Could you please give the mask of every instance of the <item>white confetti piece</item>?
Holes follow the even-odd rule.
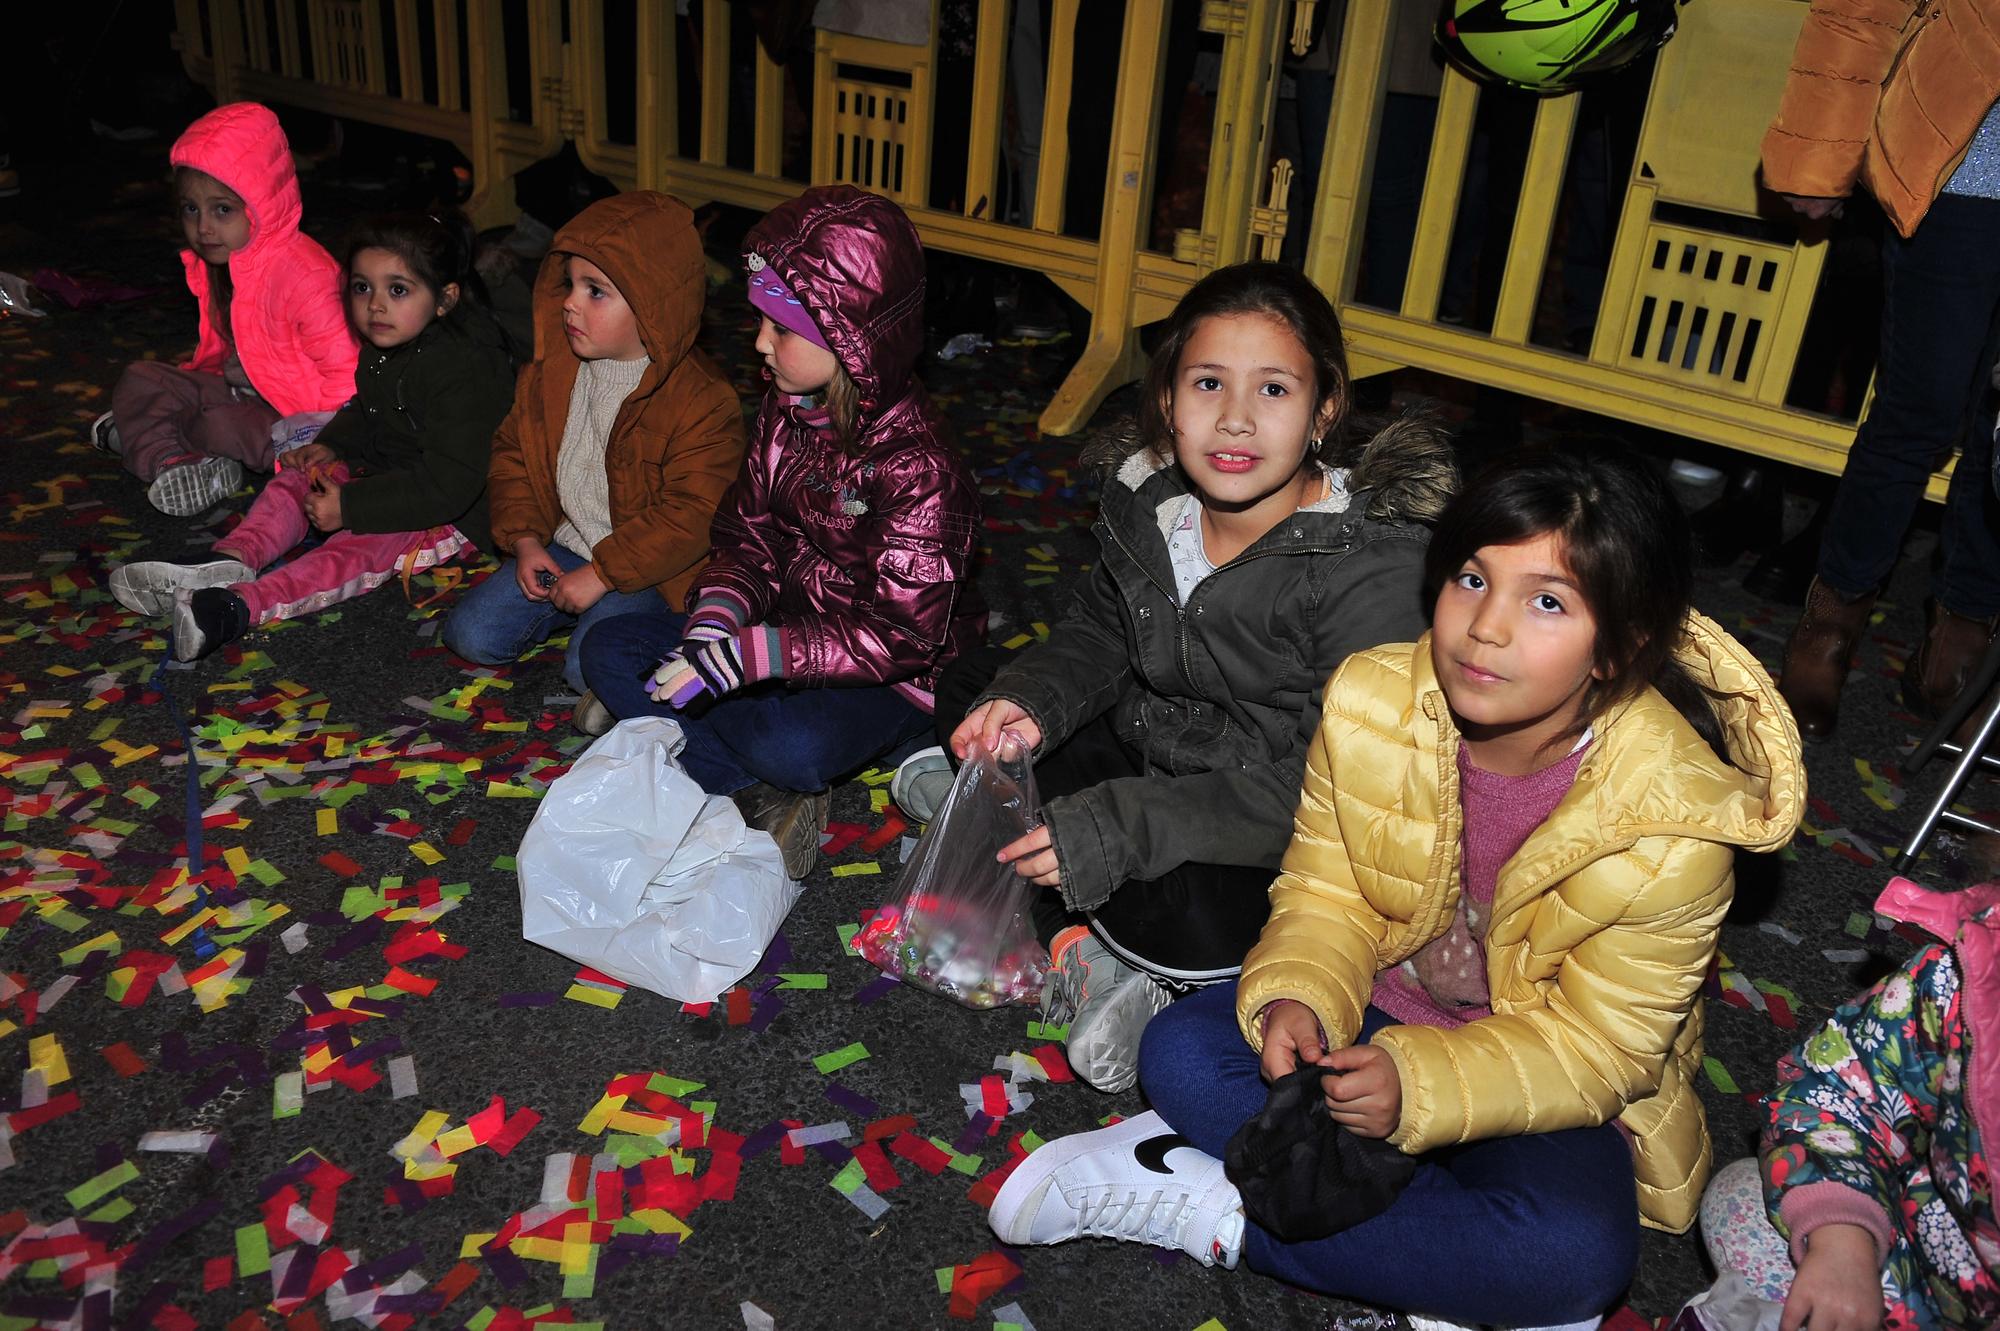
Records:
[[[308,944],[307,938],[308,926],[302,921],[293,924],[280,933],[280,940],[289,954],[296,954],[303,950]]]
[[[273,1081],[273,1105],[275,1114],[290,1114],[300,1112],[303,1106],[303,1072],[293,1071],[279,1074]]]
[[[851,1134],[848,1123],[841,1121],[789,1130],[787,1135],[791,1145],[803,1148],[826,1142],[844,1141]]]
[[[865,1184],[861,1183],[856,1185],[853,1191],[847,1195],[848,1199],[871,1220],[878,1219],[890,1209],[890,1203]]]
[[[189,1131],[153,1131],[142,1134],[137,1146],[140,1151],[197,1154],[207,1152],[216,1140],[215,1132]]]
[[[408,1098],[417,1094],[418,1086],[413,1057],[409,1055],[400,1055],[389,1060],[386,1065],[389,1075],[392,1099]]]
[[[1836,964],[1851,964],[1866,961],[1870,955],[1865,949],[1826,949],[1821,953],[1825,959]]]
[[[1759,925],[1760,931],[1777,937],[1789,945],[1796,946],[1802,941],[1802,935],[1774,922],[1765,921]]]
[[[775,1320],[771,1315],[748,1300],[741,1302],[739,1310],[743,1318],[745,1331],[775,1331]]]

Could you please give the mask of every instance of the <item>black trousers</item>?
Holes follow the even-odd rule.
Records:
[[[1108,902],[1087,916],[1068,911],[1058,890],[1045,888],[1035,904],[1034,921],[1043,943],[1069,925],[1086,924],[1111,951],[1177,992],[1234,977],[1269,916],[1268,889],[1277,872],[1271,868],[1186,862],[1151,880],[1130,880],[1116,886]],[[1149,776],[1143,756],[1119,738],[1106,715],[1098,717],[1037,761],[1033,773],[1042,800],[1080,792],[1110,779]],[[949,738],[973,702],[1015,654],[990,645],[962,655],[943,671],[936,693],[936,724],[940,742],[950,754]]]

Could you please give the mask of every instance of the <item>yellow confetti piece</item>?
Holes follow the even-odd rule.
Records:
[[[30,1068],[42,1070],[47,1086],[58,1085],[70,1079],[71,1073],[64,1053],[56,1036],[51,1034],[33,1037],[30,1041]]]
[[[566,998],[606,1009],[612,1009],[617,1007],[622,997],[622,992],[613,992],[583,984],[572,984],[565,993]]]
[[[434,866],[443,860],[445,856],[428,843],[424,841],[417,841],[410,844],[410,852],[427,866]]]
[[[111,764],[115,768],[120,768],[155,755],[159,752],[157,745],[149,745],[136,749],[130,749],[121,753]]]
[[[463,1260],[479,1256],[484,1247],[496,1237],[496,1232],[486,1232],[482,1233],[468,1233],[463,1238],[459,1255]]]
[[[832,870],[833,876],[841,878],[853,876],[877,875],[881,872],[879,864],[873,861],[835,865]]]
[[[319,836],[335,835],[339,829],[338,813],[334,808],[322,807],[315,812],[316,831]]]
[[[602,1097],[579,1125],[579,1131],[592,1135],[600,1135],[604,1130],[612,1115],[622,1110],[627,1098],[623,1095],[607,1095]]]
[[[242,876],[247,872],[249,861],[249,855],[241,846],[226,848],[223,856],[225,863],[235,875]]]
[[[658,1208],[646,1208],[629,1212],[629,1217],[644,1226],[651,1232],[657,1234],[675,1234],[684,1239],[692,1234],[692,1228],[672,1213]]]
[[[427,1112],[421,1117],[408,1135],[390,1148],[390,1154],[397,1158],[407,1160],[413,1157],[425,1146],[434,1141],[437,1135],[449,1121],[449,1115],[442,1111],[434,1110]]]
[[[435,1140],[436,1147],[443,1156],[450,1158],[474,1148],[478,1144],[475,1135],[467,1125],[461,1125],[441,1134]]]

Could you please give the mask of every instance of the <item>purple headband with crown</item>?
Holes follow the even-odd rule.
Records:
[[[759,256],[752,254],[747,259],[749,298],[752,306],[778,324],[823,348],[827,348],[827,342],[811,315],[775,272],[763,263]]]

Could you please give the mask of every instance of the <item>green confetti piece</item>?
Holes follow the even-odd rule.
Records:
[[[846,1165],[830,1180],[830,1187],[846,1196],[851,1196],[857,1188],[865,1182],[866,1172],[859,1160],[850,1158]]]
[[[488,1306],[482,1308],[466,1323],[470,1331],[484,1331],[497,1317],[497,1311]]]
[[[1006,1321],[996,1321],[993,1325],[993,1331],[1025,1331],[1021,1323]]]
[[[122,1195],[113,1198],[109,1203],[86,1215],[84,1219],[99,1223],[117,1223],[128,1217],[135,1208],[129,1200]]]
[[[1060,1025],[1046,1024],[1037,1019],[1030,1019],[1027,1024],[1027,1033],[1030,1038],[1051,1042],[1061,1042],[1067,1039],[1068,1028],[1067,1022]]]
[[[511,855],[500,855],[495,858],[491,866],[493,870],[503,872],[515,872],[516,868],[515,856]]]
[[[67,1191],[64,1198],[72,1209],[80,1210],[94,1205],[105,1196],[139,1177],[139,1170],[128,1159]]]
[[[247,872],[266,887],[279,885],[285,881],[285,876],[265,859],[260,858],[250,862],[247,866]]]
[[[1023,1149],[1031,1153],[1046,1143],[1037,1133],[1031,1129],[1023,1132],[1021,1142]]]
[[[1220,1319],[1212,1318],[1193,1329],[1196,1331],[1228,1331]]]
[[[846,923],[838,926],[837,931],[841,941],[843,951],[849,955],[858,955],[854,945],[854,940],[861,927],[858,923]]]
[[[695,1092],[705,1088],[705,1083],[674,1077],[664,1073],[654,1073],[647,1082],[647,1089],[679,1099],[683,1099]]]
[[[955,1270],[951,1265],[935,1268],[934,1272],[939,1294],[949,1294],[954,1285],[955,1275]]]
[[[823,1075],[829,1075],[854,1063],[870,1057],[869,1052],[861,1042],[857,1041],[840,1049],[815,1057],[813,1061],[816,1070]]]
[[[1872,915],[1866,912],[1855,911],[1850,913],[1844,925],[1844,932],[1853,938],[1864,939],[1871,932],[1873,925]]]
[[[1712,1056],[1705,1055],[1703,1059],[1703,1068],[1710,1081],[1720,1092],[1730,1095],[1740,1094],[1739,1088],[1723,1065]]]
[[[238,1276],[247,1277],[268,1273],[270,1267],[270,1255],[266,1230],[260,1222],[239,1227],[235,1232],[235,1240]]]
[[[781,981],[779,989],[802,990],[825,990],[828,986],[828,977],[823,973],[784,973],[779,973]]]

